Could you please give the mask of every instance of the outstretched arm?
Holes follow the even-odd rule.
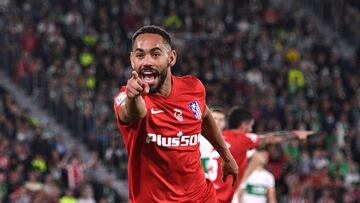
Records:
[[[144,118],[146,114],[146,107],[145,102],[142,96],[142,94],[147,94],[149,91],[149,87],[147,83],[142,82],[138,75],[136,71],[132,71],[132,76],[128,81],[126,87],[126,92],[125,90],[126,95],[125,102],[121,104],[120,110],[118,111],[119,117],[120,120],[125,123],[130,123],[135,122],[139,119]]]
[[[259,134],[260,142],[260,143],[265,144],[273,144],[283,142],[283,141],[296,138],[302,140],[306,139],[308,136],[314,133],[313,131],[295,130],[291,130],[293,131],[276,131],[264,133]]]
[[[233,176],[233,183],[232,181],[233,187],[237,179],[238,171],[238,167],[234,159],[225,143],[220,131],[216,125],[216,124],[208,108],[206,106],[206,108],[203,119],[202,129],[202,133],[204,136],[212,145],[217,151],[220,155],[223,160],[223,164],[222,168],[223,172],[223,181],[225,181],[227,176],[229,175]]]

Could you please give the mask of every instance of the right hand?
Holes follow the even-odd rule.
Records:
[[[297,130],[296,130],[293,130],[292,132],[298,139],[303,140],[307,139],[308,136],[314,134],[314,131]]]
[[[238,168],[237,164],[235,160],[231,155],[230,158],[231,159],[227,160],[228,161],[223,160],[222,165],[222,170],[223,174],[222,181],[225,182],[228,175],[232,176],[232,186],[234,186],[236,182],[238,175]]]
[[[137,97],[140,95],[149,93],[149,85],[141,80],[138,75],[138,74],[135,70],[133,71],[132,72],[132,76],[128,81],[126,87],[126,93],[128,98],[132,99]]]

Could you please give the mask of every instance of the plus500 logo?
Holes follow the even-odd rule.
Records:
[[[153,142],[157,144],[159,146],[166,146],[164,147],[173,146],[193,146],[198,144],[199,143],[201,134],[195,134],[190,136],[186,135],[184,135],[180,137],[166,137],[164,136],[151,133],[148,133],[146,138],[146,142],[148,143]]]

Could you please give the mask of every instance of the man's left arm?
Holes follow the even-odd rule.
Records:
[[[270,203],[274,203],[278,202],[276,200],[276,191],[274,187],[272,187],[268,189],[268,202]]]
[[[259,135],[260,140],[260,144],[275,144],[283,142],[287,140],[295,139],[295,138],[299,140],[306,140],[308,136],[313,134],[314,133],[313,131],[299,130],[293,130],[289,131],[277,131],[260,134]]]
[[[206,106],[206,109],[203,115],[202,132],[202,133],[206,139],[207,139],[220,155],[223,160],[223,164],[222,168],[223,172],[223,176],[222,178],[224,182],[226,181],[226,177],[230,174],[233,178],[232,186],[233,184],[233,187],[237,179],[238,171],[238,167],[234,159],[225,143],[220,131],[216,125],[215,121],[211,114],[209,109]]]

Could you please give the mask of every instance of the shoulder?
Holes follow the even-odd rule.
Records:
[[[257,134],[253,133],[246,133],[245,136],[253,142],[254,142],[254,143],[258,141],[259,138]]]
[[[275,179],[272,173],[267,170],[263,168],[263,170],[262,168],[259,172],[258,170],[258,176],[263,177],[265,181],[266,180],[271,186],[275,180]]]
[[[271,187],[275,187],[275,179],[274,175],[270,172],[264,169],[264,173],[268,182],[268,186]]]
[[[183,76],[174,76],[176,77],[183,80],[188,80],[199,81],[200,83],[200,80],[193,75],[185,75]]]
[[[261,172],[270,178],[273,178],[273,174],[267,170],[265,169],[264,168]]]
[[[174,76],[175,80],[180,84],[178,85],[189,87],[193,89],[198,89],[196,88],[204,89],[204,87],[202,83],[199,79],[192,75],[184,75],[186,76],[177,77],[179,76]]]
[[[232,129],[223,131],[223,135],[224,137],[228,137],[230,139],[234,139],[238,141],[236,142],[241,142],[247,145],[243,145],[243,146],[252,147],[256,147],[253,145],[257,145],[258,141],[259,143],[259,138],[257,134],[253,133],[247,133],[239,132],[235,130],[230,130]]]
[[[223,133],[222,131],[223,135],[230,136],[242,137],[246,137],[245,134],[245,133],[240,132],[230,129],[226,129],[228,130],[224,130]]]

